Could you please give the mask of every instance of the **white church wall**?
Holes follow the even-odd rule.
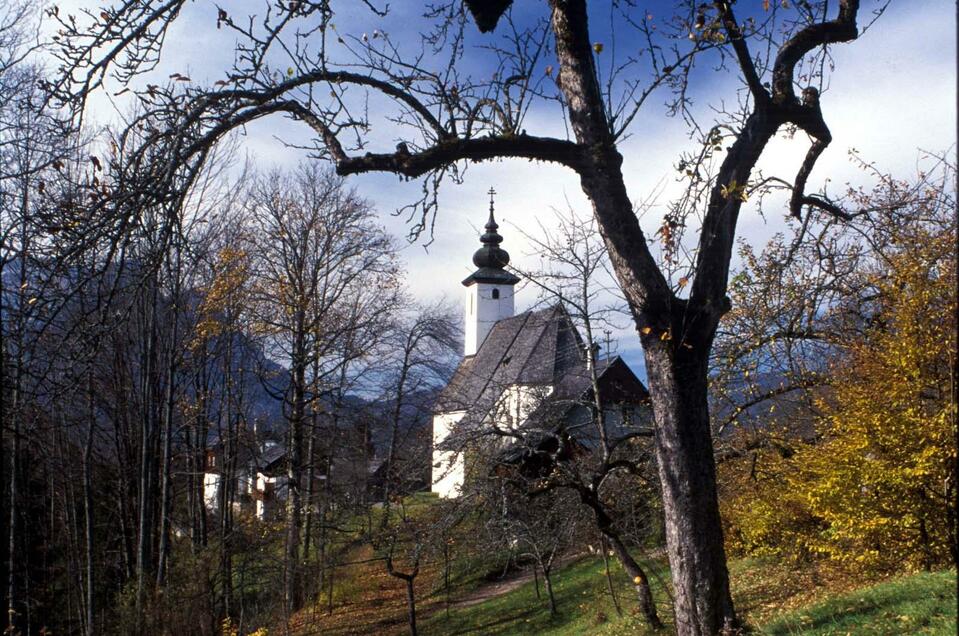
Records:
[[[553,391],[553,387],[549,385],[518,385],[510,385],[504,390],[491,414],[497,426],[504,428],[514,428],[526,421],[532,411],[538,407]]]
[[[465,479],[465,463],[462,454],[444,450],[439,450],[438,445],[448,437],[453,428],[465,415],[466,411],[456,411],[434,415],[433,423],[432,485],[430,490],[443,498],[451,498],[459,496]]]

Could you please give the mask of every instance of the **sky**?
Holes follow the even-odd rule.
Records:
[[[920,151],[956,153],[956,5],[945,0],[893,1],[883,15],[854,43],[833,47],[834,68],[820,102],[834,139],[810,178],[810,190],[817,190],[828,178],[830,192],[842,192],[845,183],[869,185],[867,177],[850,162],[850,151],[900,177],[915,175]],[[584,215],[590,211],[575,174],[557,166],[514,160],[470,165],[461,184],[445,183],[433,234],[411,243],[404,240],[410,226],[393,211],[418,197],[420,184],[381,174],[350,177],[353,186],[376,206],[384,225],[400,239],[410,295],[427,302],[445,299],[460,307],[466,292],[459,283],[473,270],[470,259],[487,216],[489,187],[496,188],[496,216],[506,248],[519,269],[533,269],[539,262],[519,230],[532,231],[538,222],[551,227],[555,210],[570,207]],[[653,235],[671,194],[680,188],[674,167],[681,151],[692,149],[686,125],[678,118],[665,117],[665,93],[647,104],[620,148],[628,191],[634,201],[651,200],[654,206],[640,219],[647,236]],[[164,78],[173,70],[188,75],[197,83],[210,83],[222,77],[234,58],[229,34],[216,28],[216,6],[202,0],[188,4],[171,34],[157,75]],[[306,155],[283,142],[304,143],[311,135],[303,126],[275,116],[246,127],[239,148],[260,168],[295,167]],[[394,1],[387,19],[372,18],[353,1],[337,3],[336,28],[343,34],[359,35],[380,27],[399,42],[417,42],[422,2]],[[694,108],[703,123],[713,124],[712,107],[735,102],[738,85],[735,76],[706,67],[697,69]],[[792,179],[810,143],[804,134],[791,139],[778,137],[768,146],[758,167],[765,173]],[[785,206],[772,200],[763,217],[756,213],[752,202],[744,205],[737,236],[757,246],[784,229]],[[618,47],[620,53],[641,43],[629,38],[611,39],[607,3],[590,2],[592,37],[606,43],[606,51],[596,56],[601,69]],[[564,125],[554,109],[532,110],[525,123],[530,133],[564,135]],[[618,352],[644,377],[639,339],[623,320],[624,327],[615,334]],[[102,94],[91,102],[91,117],[102,124],[116,120],[113,105]],[[220,3],[234,16],[263,11],[260,0],[236,0]],[[392,150],[396,131],[387,125],[374,130],[372,150]],[[486,72],[483,50],[470,49],[466,61],[472,74]],[[537,301],[537,292],[527,285],[516,292],[518,312]],[[738,19],[762,13],[760,0],[737,2]],[[524,1],[515,9],[535,18],[541,16],[541,4]],[[61,2],[61,12],[93,7],[87,0]],[[663,2],[651,1],[644,8],[652,16],[669,13]],[[861,15],[868,17],[877,2],[864,0]],[[374,100],[369,114],[374,122],[383,115]],[[468,44],[487,44],[476,32]]]

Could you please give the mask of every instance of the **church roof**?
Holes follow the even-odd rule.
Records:
[[[562,304],[535,311],[529,311],[497,322],[475,355],[464,358],[450,382],[440,395],[435,406],[435,412],[468,411],[463,424],[476,426],[490,413],[505,390],[512,385],[551,387],[551,393],[529,414],[530,421],[540,421],[561,416],[590,399],[592,394],[591,380],[586,364],[582,338]],[[598,378],[603,399],[608,404],[640,405],[649,398],[646,388],[622,359],[615,356],[597,361]]]
[[[483,415],[490,410],[505,388],[512,385],[553,385],[574,367],[584,364],[581,339],[565,311],[559,304],[536,311],[530,311],[498,321],[493,327],[475,355],[465,357],[437,401],[436,412],[443,412],[467,410],[475,414],[481,411]]]

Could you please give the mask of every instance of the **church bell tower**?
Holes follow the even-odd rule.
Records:
[[[509,262],[509,254],[499,246],[503,239],[498,233],[498,226],[494,218],[494,203],[493,198],[495,191],[490,188],[490,201],[489,218],[485,226],[485,232],[480,238],[482,245],[473,255],[473,263],[478,269],[461,283],[467,288],[465,315],[465,337],[464,356],[472,356],[476,353],[495,323],[499,320],[513,316],[514,312],[514,285],[521,279],[504,269]]]

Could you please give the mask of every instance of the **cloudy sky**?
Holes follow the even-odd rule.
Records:
[[[911,1],[893,1],[885,13],[856,43],[834,47],[835,68],[821,102],[834,139],[810,179],[811,190],[830,180],[830,191],[841,192],[845,183],[868,184],[849,159],[850,148],[883,169],[905,178],[915,173],[920,150],[956,153],[956,6],[947,0]],[[427,302],[445,297],[459,304],[464,292],[459,282],[472,271],[470,259],[488,208],[486,190],[495,187],[497,213],[506,247],[521,270],[538,262],[513,225],[532,230],[537,220],[550,225],[555,209],[570,205],[586,214],[589,208],[573,172],[555,166],[516,161],[501,161],[470,166],[462,184],[447,184],[442,194],[432,242],[426,236],[402,249],[411,293]],[[687,128],[680,119],[665,117],[664,94],[650,100],[621,147],[628,190],[634,200],[653,200],[654,206],[641,220],[648,237],[653,235],[671,192],[679,188],[674,167],[680,152],[691,149]],[[223,77],[234,56],[229,34],[216,28],[216,6],[211,2],[190,3],[169,37],[158,76],[175,71],[207,84]],[[293,167],[306,157],[283,142],[304,143],[310,130],[280,118],[259,121],[245,130],[240,148],[260,167]],[[335,27],[343,34],[359,35],[377,28],[388,32],[396,41],[417,41],[422,2],[393,2],[391,14],[385,19],[370,18],[367,13],[350,15],[353,0],[340,3]],[[391,212],[418,197],[420,186],[386,175],[367,175],[350,178],[361,194],[375,204],[385,224],[401,238],[409,227]],[[712,125],[711,106],[736,102],[737,78],[708,68],[699,68],[693,106],[704,124]],[[767,148],[760,165],[765,173],[793,177],[810,142],[802,134],[793,139],[778,138]],[[783,229],[785,212],[769,206],[763,219],[747,204],[740,220],[739,236],[757,245]],[[525,122],[530,134],[563,134],[563,124],[554,111],[533,110]],[[626,328],[618,334],[619,349],[638,370],[642,366],[637,336]],[[607,3],[590,2],[594,39],[609,38]],[[262,4],[254,0],[229,0],[221,3],[233,16],[262,12]],[[93,102],[92,115],[102,124],[115,119],[110,102],[103,95]],[[737,3],[738,18],[761,11],[761,0],[748,0]],[[536,301],[536,291],[526,287],[517,294],[518,311]],[[391,150],[395,141],[388,129],[377,139],[383,146],[372,150]],[[525,1],[517,6],[534,16],[542,13],[542,4]],[[662,2],[650,1],[644,9],[653,15],[669,13]],[[93,7],[87,0],[61,4],[62,11]],[[467,56],[482,74],[481,51]],[[864,0],[862,14],[867,16],[880,3]],[[600,67],[612,57],[608,48],[599,58]],[[617,42],[621,49],[635,44],[628,39]],[[375,103],[370,118],[378,116]]]

